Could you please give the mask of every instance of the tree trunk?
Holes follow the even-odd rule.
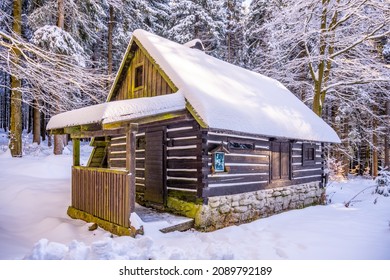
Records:
[[[11,105],[10,134],[10,149],[12,157],[22,157],[22,107],[21,109],[22,101],[22,94],[20,90],[21,86],[21,82],[16,76],[11,76],[11,88],[12,88],[10,101]],[[13,30],[17,35],[21,35],[21,24],[22,4],[22,0],[13,0]],[[13,51],[17,54],[17,58],[15,62],[18,65],[20,53],[16,48]]]
[[[9,91],[7,87],[8,85],[9,88],[9,82],[10,82],[8,74],[5,71],[4,73],[3,82],[7,86],[3,88],[2,102],[0,103],[2,104],[1,111],[1,126],[4,130],[6,132],[8,131],[9,123]]]
[[[58,12],[57,27],[64,29],[64,17],[65,11],[64,0],[58,0]]]
[[[386,168],[387,166],[387,170],[390,170],[390,146],[389,148],[390,142],[390,101],[387,101],[386,104],[386,114],[387,124],[384,142],[384,154],[385,160],[384,158],[385,166]]]
[[[46,129],[45,131],[46,124],[45,119],[45,115],[42,111],[40,115],[41,115],[40,132],[42,141],[45,141],[46,139]]]
[[[58,134],[54,135],[54,146],[53,151],[55,155],[59,155],[62,154],[64,146],[63,139],[62,135],[56,135]],[[57,27],[64,29],[64,11],[65,13],[64,4],[64,0],[58,0],[58,12]],[[56,101],[59,102],[59,100]],[[55,112],[58,113],[60,112]]]
[[[34,101],[33,114],[33,143],[37,143],[39,145],[41,141],[41,136],[40,138],[41,132],[41,123],[39,106],[39,102],[36,100]]]
[[[63,136],[61,135],[54,135],[54,151],[53,151],[55,155],[59,155],[62,154],[64,145],[63,142]]]
[[[114,14],[113,7],[111,4],[109,7],[109,13],[108,32],[108,58],[107,56],[108,62],[108,75],[111,75],[112,73],[113,65],[112,46],[113,30]]]
[[[48,147],[51,147],[52,145],[52,137],[50,133],[47,138],[48,138]]]
[[[348,151],[349,144],[347,138],[348,140],[349,130],[349,119],[350,118],[347,117],[343,118],[342,138],[344,141],[342,144],[344,150],[341,156],[341,158],[343,169],[343,175],[347,177],[350,171],[350,167],[351,161],[350,163],[350,158],[347,151]]]
[[[25,119],[26,119],[26,123],[25,125],[27,129],[27,133],[30,134],[33,130],[33,121],[34,107],[29,105],[28,106],[28,110],[27,108],[28,113]]]
[[[374,116],[373,125],[373,136],[372,140],[373,144],[372,153],[372,175],[373,177],[377,177],[378,175],[378,144],[377,125],[378,127],[377,121]],[[375,109],[373,110],[376,116],[377,108],[373,108]]]

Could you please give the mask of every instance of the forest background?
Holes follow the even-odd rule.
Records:
[[[331,171],[340,175],[352,173],[376,176],[380,169],[389,166],[390,116],[390,0],[255,0],[251,1],[235,0],[52,0],[0,0],[0,130],[8,131],[11,154],[15,157],[23,156],[23,132],[33,134],[33,141],[38,144],[45,139],[54,144],[54,154],[61,154],[65,140],[63,136],[52,139],[45,131],[47,121],[52,115],[72,109],[104,102],[133,31],[139,27],[182,44],[196,38],[202,39],[207,54],[276,79],[280,81],[317,114],[335,129],[343,143],[326,147],[326,160]]]

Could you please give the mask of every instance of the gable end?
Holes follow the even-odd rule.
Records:
[[[146,97],[150,97],[168,94],[177,92],[178,88],[176,86],[171,80],[137,39],[134,36],[130,46],[126,53],[111,90],[107,101],[111,101],[128,99]]]

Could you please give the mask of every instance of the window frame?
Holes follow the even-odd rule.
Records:
[[[138,63],[140,64],[136,64],[134,68],[133,81],[133,85],[134,91],[138,90],[144,87],[144,63]],[[140,69],[142,70],[139,70]]]
[[[315,164],[316,160],[316,155],[317,145],[314,143],[303,143],[302,146],[302,165],[305,166]],[[311,157],[309,153],[313,154],[312,155],[312,157]],[[313,152],[308,152],[311,150],[313,150]]]

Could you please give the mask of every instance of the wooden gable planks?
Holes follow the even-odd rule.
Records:
[[[157,96],[172,93],[178,90],[171,80],[160,67],[156,64],[154,59],[148,54],[145,48],[144,49],[135,37],[134,39],[130,51],[125,54],[129,57],[124,60],[125,65],[119,69],[116,80],[114,82],[113,87],[107,101],[121,100],[126,99]],[[135,88],[134,85],[134,75],[136,67],[143,65],[143,86]]]

